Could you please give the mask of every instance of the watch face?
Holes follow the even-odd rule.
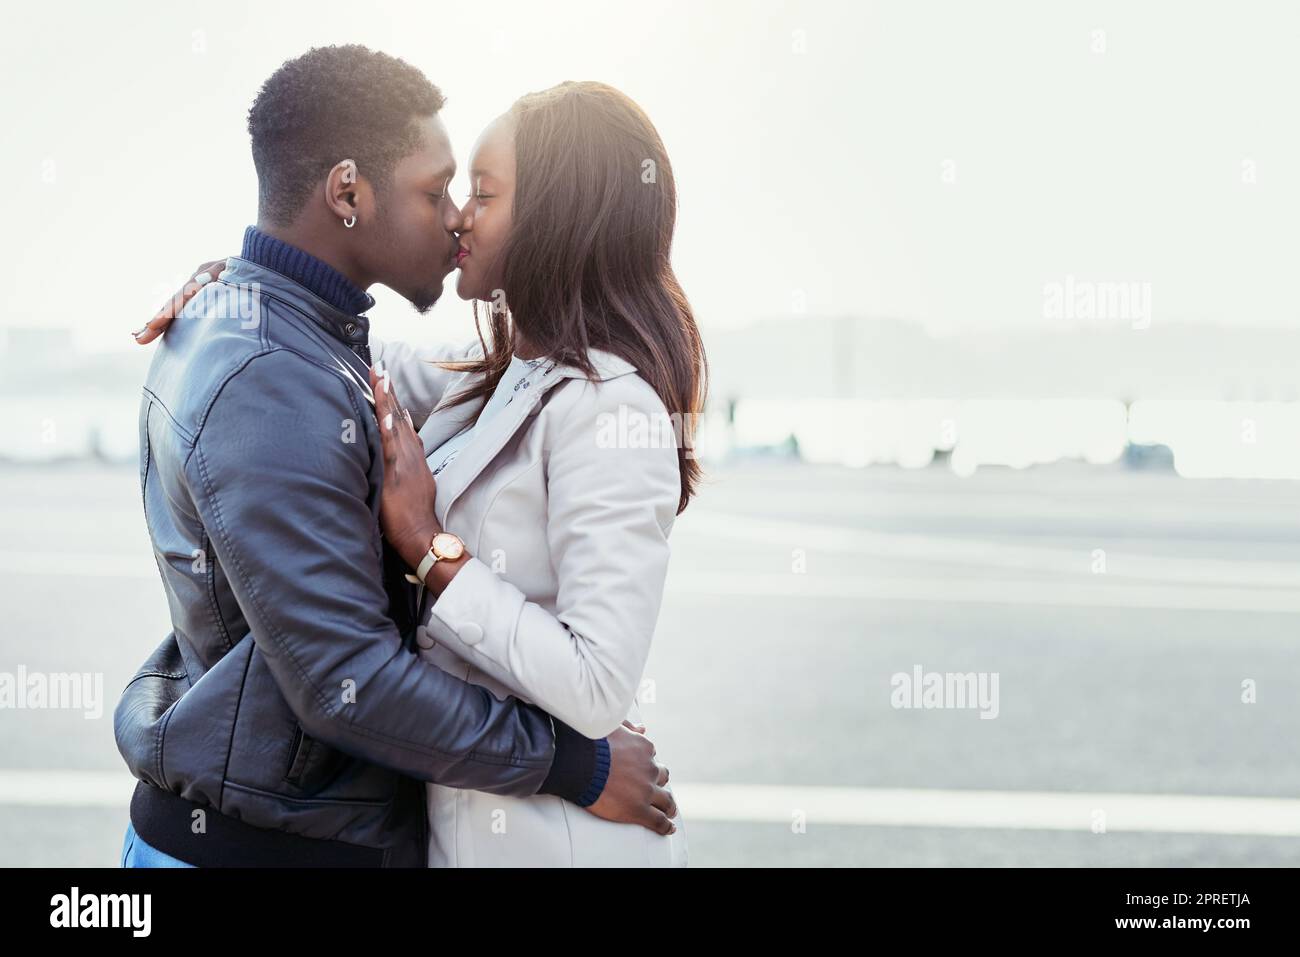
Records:
[[[432,542],[432,546],[435,553],[440,559],[454,560],[459,558],[463,554],[464,548],[463,542],[453,534],[444,532],[435,536]]]

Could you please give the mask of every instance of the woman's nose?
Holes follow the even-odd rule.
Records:
[[[459,232],[468,228],[468,218],[467,211],[459,208],[454,201],[449,200],[448,204],[450,208],[447,216],[446,225],[448,231],[455,232]]]

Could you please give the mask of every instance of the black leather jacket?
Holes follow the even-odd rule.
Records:
[[[366,398],[368,319],[342,312],[286,276],[234,257],[222,279],[209,284],[191,301],[160,343],[144,388],[139,423],[144,508],[174,627],[124,691],[114,715],[116,742],[132,773],[140,780],[131,815],[141,838],[192,864],[325,863],[423,867],[428,849],[423,780],[521,797],[544,791],[576,800],[591,783],[595,746],[535,707],[493,695],[435,668],[414,653],[414,589],[403,581],[378,526],[383,457],[373,411]]]

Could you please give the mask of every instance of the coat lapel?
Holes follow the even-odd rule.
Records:
[[[457,499],[500,451],[520,427],[545,393],[563,378],[557,374],[561,371],[558,367],[538,381],[535,388],[529,389],[526,395],[517,397],[493,415],[465,446],[455,460],[454,466],[447,469],[439,479],[435,507],[440,524],[445,527],[448,512]],[[473,414],[481,410],[481,403]],[[458,428],[449,434],[456,434]]]
[[[520,395],[491,417],[464,447],[454,462],[439,478],[435,509],[440,524],[445,527],[449,509],[512,438],[548,391],[568,378],[585,378],[583,371],[568,365],[559,365],[543,376],[524,395]],[[427,456],[475,419],[486,402],[485,398],[430,415],[420,433]],[[634,366],[613,354],[594,349],[589,352],[599,381],[636,371]],[[459,379],[448,388],[458,390],[469,383]]]

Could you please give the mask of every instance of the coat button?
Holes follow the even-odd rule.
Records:
[[[457,632],[462,641],[470,645],[478,643],[484,636],[482,627],[476,623],[472,622],[468,622],[462,624],[457,627]]]
[[[344,328],[345,334],[349,336],[354,335],[357,329],[357,324],[350,321],[344,324]]]
[[[416,644],[422,649],[430,649],[434,646],[435,642],[434,638],[429,634],[427,629],[423,626],[418,626],[416,630]]]

